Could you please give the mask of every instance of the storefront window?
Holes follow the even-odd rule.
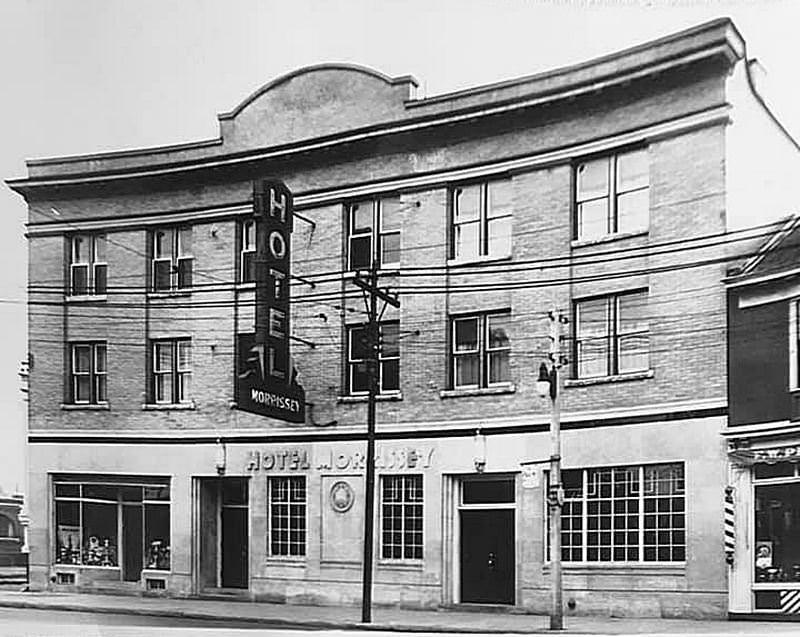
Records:
[[[170,566],[170,524],[169,487],[165,485],[148,486],[125,484],[111,484],[54,482],[55,506],[55,563],[102,567],[120,567],[119,556],[125,551],[124,542],[132,542],[145,548],[142,568],[168,570]],[[122,509],[124,505],[127,516],[141,517],[141,523],[134,523],[132,529],[124,529],[123,521]]]
[[[791,483],[756,485],[755,490],[755,536],[754,565],[756,582],[800,582],[800,482],[795,481]],[[779,475],[783,472],[773,469],[770,473]],[[778,463],[786,466],[790,463]]]

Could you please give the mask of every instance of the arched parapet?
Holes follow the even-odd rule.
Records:
[[[350,64],[331,63],[305,67],[282,76],[259,88],[230,112],[219,115],[222,141],[226,150],[244,150],[249,148],[277,146],[398,120],[407,116],[405,102],[412,97],[418,82],[410,76],[392,78],[372,69]]]

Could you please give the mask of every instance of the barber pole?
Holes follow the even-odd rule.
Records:
[[[734,488],[728,485],[725,489],[724,516],[724,545],[726,558],[726,562],[730,565],[734,564],[735,541],[735,511]]]

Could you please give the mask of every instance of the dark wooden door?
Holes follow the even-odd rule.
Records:
[[[248,572],[247,560],[248,556],[247,509],[242,507],[223,507],[222,512],[222,586],[228,588],[247,588]]]
[[[122,521],[123,580],[128,581],[140,581],[143,564],[143,511],[141,503],[134,505],[123,505]]]
[[[468,603],[515,604],[514,510],[462,510],[460,539],[461,553],[461,601]]]

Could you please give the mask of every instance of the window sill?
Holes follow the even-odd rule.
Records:
[[[256,282],[238,282],[236,285],[236,289],[240,291],[255,291],[256,286]]]
[[[356,403],[364,403],[368,402],[369,396],[367,395],[347,395],[337,397],[337,403],[343,404]],[[376,394],[376,401],[381,402],[388,402],[401,401],[403,398],[402,392],[396,392],[392,393]]]
[[[419,559],[409,559],[405,560],[395,559],[379,558],[377,561],[378,568],[389,570],[406,571],[418,571],[423,569],[423,560]]]
[[[100,295],[89,294],[85,295],[66,295],[65,300],[68,303],[80,303],[103,302],[107,301],[107,295],[104,294]]]
[[[265,564],[277,566],[298,567],[305,567],[307,563],[305,556],[282,556],[272,555],[266,557]]]
[[[88,403],[65,403],[60,406],[61,410],[70,411],[106,411],[110,410],[110,405],[107,403],[94,403],[96,404]]]
[[[599,237],[588,239],[577,239],[570,241],[571,248],[576,248],[587,247],[631,238],[644,236],[648,235],[649,231],[647,228],[643,230],[639,230],[623,233],[611,233]]]
[[[565,388],[589,386],[598,384],[615,383],[648,379],[654,377],[654,370],[649,370],[602,377],[578,379],[568,379],[564,381]]]
[[[439,394],[441,399],[456,398],[474,396],[512,394],[516,392],[516,387],[514,383],[506,383],[506,384],[480,388],[476,387],[472,388],[458,388],[454,389],[440,390]]]
[[[480,265],[500,262],[511,261],[512,257],[511,254],[500,256],[490,255],[466,258],[458,258],[448,259],[446,263],[447,267],[457,267],[473,265]]]
[[[627,573],[638,575],[642,575],[649,572],[659,575],[669,574],[684,575],[686,570],[686,562],[623,563],[605,562],[581,562],[575,563],[563,562],[562,567],[565,572],[578,575],[583,574],[596,574],[605,572],[611,575],[623,575]],[[550,563],[545,563],[542,567],[543,573],[548,573],[550,569]]]
[[[196,410],[196,405],[193,401],[189,403],[165,403],[161,404],[157,403],[147,403],[142,405],[142,410],[147,411],[160,411],[183,410]]]
[[[71,571],[76,571],[86,569],[97,569],[109,571],[117,571],[121,570],[121,566],[108,566],[94,565],[72,564],[65,564],[53,563],[50,569],[56,569],[58,570],[67,569]]]
[[[166,291],[148,291],[147,296],[152,299],[157,299],[177,297],[189,296],[193,293],[193,288],[181,288],[183,289],[178,289]]]

